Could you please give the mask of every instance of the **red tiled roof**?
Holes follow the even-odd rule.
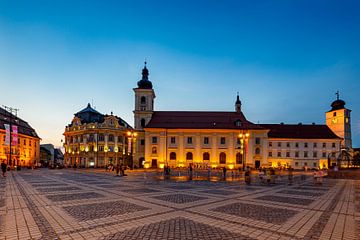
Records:
[[[262,128],[271,129],[267,136],[270,138],[286,138],[307,139],[341,139],[326,125],[318,125],[310,124],[312,125],[294,124],[261,124]]]
[[[252,123],[246,120],[245,116],[241,113],[233,112],[213,112],[191,111],[155,111],[152,116],[152,118],[145,128],[156,128],[179,129],[264,129],[260,126]],[[240,120],[240,127],[235,123]]]

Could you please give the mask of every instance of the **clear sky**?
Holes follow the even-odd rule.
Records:
[[[264,123],[325,123],[325,112],[329,110],[337,89],[348,108],[352,109],[352,130],[354,147],[360,147],[360,1],[305,0],[223,1],[214,0],[114,1],[96,1],[54,0],[34,1],[0,0],[0,104],[20,108],[19,116],[30,123],[37,131],[43,142],[59,145],[65,126],[71,122],[74,113],[86,107],[88,102],[93,102],[97,110],[103,113],[113,112],[133,125],[134,94],[132,89],[140,78],[144,59],[148,60],[148,66],[156,94],[155,105],[156,110],[206,110],[233,111],[237,90],[243,103],[243,111],[249,121]]]

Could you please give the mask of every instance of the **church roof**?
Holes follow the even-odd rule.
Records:
[[[235,112],[216,112],[194,111],[155,111],[152,116],[150,121],[145,128],[156,128],[179,129],[264,129],[260,126],[252,123],[246,120],[246,119],[242,112],[239,113]]]
[[[18,126],[18,133],[37,138],[39,138],[39,137],[36,132],[27,122],[16,116],[15,116],[9,112],[4,109],[0,107],[0,129],[5,130],[5,128],[4,124],[9,124],[10,122],[9,120],[11,119],[11,123],[14,125]]]
[[[313,124],[309,125],[301,124],[261,124],[262,128],[271,129],[267,136],[270,138],[283,138],[306,139],[342,139],[333,132],[331,130],[327,125],[317,125]]]

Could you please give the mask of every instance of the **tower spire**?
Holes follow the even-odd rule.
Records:
[[[337,100],[339,100],[339,91],[338,91],[334,94],[337,96]]]
[[[239,96],[239,92],[237,92],[237,96],[235,104],[235,111],[238,113],[242,112],[241,111],[241,102]]]

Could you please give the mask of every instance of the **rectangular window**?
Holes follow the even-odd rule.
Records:
[[[141,138],[140,143],[142,146],[145,145],[145,141],[146,140],[142,139]]]
[[[260,144],[260,139],[261,138],[257,137],[255,139],[255,144]]]
[[[297,162],[295,162],[295,166],[298,166],[300,164]]]
[[[326,148],[326,143],[323,143],[323,148]]]
[[[192,137],[187,137],[187,142],[188,144],[192,144]]]
[[[29,146],[31,146],[32,142],[33,141],[29,140]]]
[[[281,152],[277,152],[277,157],[281,157]]]
[[[306,141],[304,144],[305,149],[306,148],[308,147],[308,143]]]
[[[175,137],[171,137],[170,142],[172,143],[170,144],[175,144],[176,142],[176,138]]]
[[[289,147],[290,147],[290,142],[287,142],[286,146]]]
[[[26,139],[24,139],[23,144],[26,145]]]
[[[295,144],[296,149],[297,148],[299,147],[299,143],[297,141]]]
[[[221,137],[220,142],[220,144],[223,144],[221,145],[225,144],[226,140],[225,137]]]
[[[326,152],[322,152],[322,157],[325,158],[326,158]]]
[[[157,143],[157,137],[152,137],[152,143],[155,144]]]
[[[308,152],[306,151],[304,151],[304,158],[307,158],[308,156]]]
[[[316,148],[317,148],[317,143],[313,143],[313,147]]]
[[[332,148],[335,148],[336,147],[336,143],[332,143]]]
[[[281,147],[282,143],[281,145],[281,142],[278,142],[277,146],[278,144],[278,147]]]
[[[317,167],[317,163],[315,161],[313,164],[314,167]]]
[[[203,142],[203,143],[207,145],[208,143],[209,145],[209,138],[208,137],[204,137]]]
[[[272,152],[269,152],[268,155],[270,157],[272,157]]]
[[[269,142],[269,147],[272,147],[272,142]]]
[[[315,150],[313,153],[313,157],[316,158],[317,158],[317,152]]]
[[[299,156],[299,152],[297,150],[295,153],[295,157],[298,158]]]
[[[307,166],[308,165],[306,161],[304,164],[304,166]]]
[[[290,157],[290,152],[286,152],[286,157]]]

